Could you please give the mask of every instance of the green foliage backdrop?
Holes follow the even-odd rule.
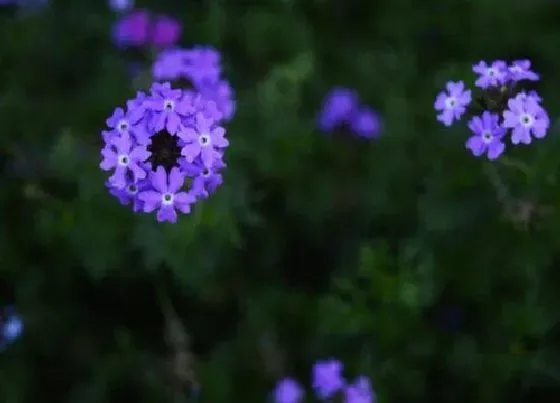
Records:
[[[0,16],[0,146],[1,166],[0,297],[5,304],[14,303],[27,325],[23,336],[0,354],[0,402],[188,402],[193,383],[200,384],[199,402],[264,402],[280,377],[291,374],[307,385],[312,362],[332,355],[344,361],[349,379],[362,372],[371,377],[380,403],[436,402],[541,402],[560,390],[560,235],[559,132],[555,117],[560,113],[559,3],[551,0],[345,1],[264,0],[248,2],[220,1],[146,1],[139,5],[174,16],[183,22],[182,45],[210,44],[222,51],[227,74],[237,92],[237,113],[230,125],[225,182],[218,192],[175,225],[159,224],[150,216],[136,215],[107,194],[99,164],[100,130],[113,108],[130,98],[142,80],[132,80],[128,62],[136,56],[116,49],[109,36],[115,17],[102,2],[55,2],[43,12],[22,18]],[[433,101],[448,80],[475,81],[470,65],[481,60],[530,58],[543,79],[539,90],[553,122],[547,137],[528,146],[512,148],[495,163],[472,157],[463,146],[469,133],[463,124],[447,129],[436,122]],[[383,116],[383,135],[376,141],[319,133],[314,122],[323,96],[334,85],[358,89],[362,100]]]

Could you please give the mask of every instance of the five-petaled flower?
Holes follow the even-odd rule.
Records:
[[[493,160],[499,157],[505,150],[505,145],[502,140],[506,134],[507,130],[499,124],[499,116],[486,111],[482,115],[482,117],[475,116],[469,121],[468,126],[473,134],[467,141],[466,146],[476,156],[480,156],[485,153],[486,153],[489,159]]]
[[[465,90],[463,81],[454,82],[449,81],[446,86],[447,91],[444,91],[438,94],[434,106],[436,110],[442,112],[437,116],[437,120],[442,122],[446,126],[450,126],[454,120],[459,120],[466,110],[467,105],[471,102],[471,90]]]
[[[511,140],[513,144],[531,144],[531,134],[536,138],[543,138],[546,134],[550,123],[548,115],[544,109],[540,105],[536,98],[529,95],[521,94],[508,101],[508,109],[503,112],[503,127],[512,129]]]

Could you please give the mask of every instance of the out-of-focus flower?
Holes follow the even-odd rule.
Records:
[[[347,123],[351,117],[354,110],[358,107],[359,99],[356,92],[347,88],[335,87],[326,95],[317,120],[319,128],[323,131],[330,131],[343,124]]]
[[[274,397],[275,403],[298,403],[302,401],[303,395],[303,390],[301,386],[294,380],[289,378],[285,378],[278,383],[274,393]]]
[[[314,365],[312,373],[312,386],[315,392],[320,399],[328,399],[331,397],[343,387],[345,382],[342,376],[343,364],[339,361],[334,359],[330,359],[325,361],[319,361]]]
[[[344,392],[344,403],[375,403],[375,395],[371,387],[369,379],[361,375],[354,383],[350,385],[345,387]]]
[[[469,121],[468,125],[473,134],[467,141],[466,146],[477,157],[485,153],[486,153],[489,159],[493,160],[499,157],[505,150],[505,145],[502,140],[506,133],[508,131],[499,124],[499,116],[495,114],[485,111],[481,117],[476,116]]]
[[[481,89],[485,89],[491,87],[496,87],[501,85],[505,83],[508,77],[508,68],[507,63],[501,60],[498,60],[489,65],[485,61],[481,61],[477,64],[473,66],[473,71],[478,74],[479,74],[479,78],[475,81],[475,85]]]
[[[222,71],[219,52],[212,48],[199,46],[192,49],[170,49],[160,53],[154,63],[152,69],[153,76],[157,80],[166,80],[175,81],[184,80],[188,81],[195,91],[200,94],[206,99],[215,103],[224,120],[228,121],[232,118],[235,112],[235,106],[234,93],[228,81],[224,79],[220,78]]]
[[[133,0],[109,0],[109,7],[114,11],[120,12],[127,11],[133,8],[134,6],[135,1]]]
[[[182,30],[181,24],[176,19],[163,15],[156,16],[152,27],[151,40],[151,44],[159,48],[164,48],[172,46],[176,44],[180,37]]]
[[[434,104],[434,108],[441,113],[437,116],[437,120],[441,122],[446,126],[450,126],[454,120],[459,120],[466,110],[467,105],[471,102],[471,90],[465,90],[463,81],[454,82],[449,81],[446,86],[447,91],[443,91],[439,93]]]
[[[536,138],[542,138],[546,135],[550,122],[547,112],[539,105],[539,103],[536,99],[523,93],[508,101],[508,109],[503,112],[503,127],[512,129],[511,140],[513,144],[531,144],[531,134]]]
[[[191,205],[198,199],[205,199],[222,184],[221,169],[225,167],[223,153],[228,144],[224,129],[220,124],[222,117],[214,102],[207,100],[198,93],[188,90],[173,89],[168,82],[153,84],[149,94],[138,92],[135,98],[126,102],[126,109],[117,108],[106,122],[110,130],[102,130],[104,145],[101,151],[103,159],[99,167],[112,173],[106,184],[110,194],[114,196],[124,205],[131,205],[134,212],[152,212],[157,210],[156,218],[160,221],[177,222],[177,211],[188,215]],[[191,179],[189,189],[183,192],[182,188],[187,177]]]
[[[143,46],[147,44],[149,39],[148,35],[150,23],[150,16],[147,10],[135,10],[128,14],[121,17],[115,24],[113,28],[113,37],[116,44],[121,47],[132,46]]]
[[[364,106],[355,110],[350,118],[350,126],[353,132],[364,138],[373,138],[378,136],[380,132],[381,126],[379,115],[372,109],[366,106]]]
[[[115,24],[113,28],[113,38],[117,46],[124,47],[133,46],[137,47],[148,46],[154,46],[158,48],[166,48],[175,45],[179,39],[182,29],[180,23],[171,17],[163,15],[159,15],[152,18],[149,12],[145,10],[134,10],[120,18]]]
[[[7,307],[0,318],[0,349],[7,344],[12,342],[18,339],[22,334],[24,329],[24,325],[22,320],[13,307]]]

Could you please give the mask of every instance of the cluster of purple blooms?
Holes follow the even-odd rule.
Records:
[[[368,138],[373,138],[379,135],[381,128],[381,123],[378,114],[372,109],[366,105],[361,104],[359,97],[355,91],[350,89],[339,87],[335,87],[326,95],[320,112],[317,121],[319,129],[325,132],[330,132],[342,126],[348,127],[354,133],[361,137]]]
[[[196,200],[207,198],[222,182],[221,169],[225,167],[223,151],[229,144],[222,126],[223,116],[214,102],[205,98],[197,91],[173,89],[169,82],[153,84],[149,93],[138,92],[136,98],[128,101],[125,108],[118,107],[107,121],[109,130],[102,130],[103,142],[101,169],[112,172],[106,184],[111,193],[125,205],[130,204],[134,212],[150,213],[157,210],[157,221],[177,222],[177,211],[188,214]]]
[[[546,135],[550,122],[547,112],[541,105],[542,100],[535,91],[527,91],[523,88],[528,84],[539,80],[539,75],[531,70],[531,64],[529,60],[518,60],[509,65],[503,61],[499,60],[489,64],[483,61],[473,66],[473,71],[479,75],[474,85],[481,90],[481,95],[473,98],[482,113],[471,118],[467,125],[472,133],[465,146],[477,157],[486,154],[491,161],[497,159],[505,150],[505,139],[509,132],[511,144],[530,144],[533,137],[539,139]],[[446,86],[446,90],[437,95],[434,107],[439,113],[437,120],[449,127],[455,120],[459,120],[468,110],[472,110],[473,99],[471,90],[465,89],[463,81],[453,82],[449,81]]]
[[[24,328],[23,323],[21,319],[13,307],[9,307],[4,309],[2,315],[0,315],[0,349],[4,348],[8,344],[14,341],[20,337],[22,333]]]
[[[317,398],[323,402],[329,401],[337,396],[341,396],[344,403],[374,403],[376,399],[369,380],[366,376],[359,376],[353,383],[348,384],[342,374],[343,366],[340,361],[333,359],[323,361],[320,361],[315,364],[312,371],[312,387]],[[298,403],[303,401],[304,391],[301,385],[296,381],[290,378],[285,378],[277,384],[274,394],[275,403]]]
[[[165,50],[159,53],[153,65],[152,73],[155,81],[162,81],[179,82],[182,87],[192,88],[206,98],[215,102],[225,121],[231,120],[235,112],[235,104],[233,91],[228,81],[222,78],[222,66],[220,53],[211,47],[198,46],[191,49],[177,48]]]

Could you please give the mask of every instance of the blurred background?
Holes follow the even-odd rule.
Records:
[[[552,0],[379,0],[140,1],[136,2],[30,0],[0,4],[0,323],[4,329],[0,357],[0,403],[211,402],[270,402],[277,381],[292,376],[308,390],[306,401],[313,401],[309,374],[315,362],[332,356],[342,361],[347,380],[363,374],[370,379],[379,403],[485,403],[550,402],[560,391],[560,239],[558,129],[560,70],[560,3]],[[117,29],[136,8],[174,19],[182,29],[173,46],[212,46],[222,54],[223,74],[235,92],[235,114],[226,126],[230,143],[225,155],[224,185],[175,224],[158,223],[152,215],[135,214],[105,189],[106,173],[100,170],[101,131],[113,110],[152,84],[152,64],[160,49],[123,43]],[[530,58],[542,78],[538,89],[552,121],[547,137],[528,146],[509,147],[505,157],[492,163],[472,156],[464,147],[469,132],[464,123],[445,128],[435,120],[434,98],[450,79],[473,86],[472,64],[482,60]],[[325,132],[316,122],[328,93],[335,87],[350,88],[379,121],[375,134],[361,135],[345,128]]]

